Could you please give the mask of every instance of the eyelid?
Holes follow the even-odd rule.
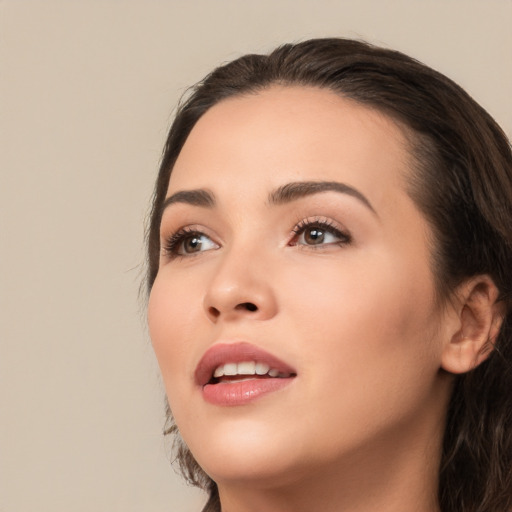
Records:
[[[164,257],[170,261],[179,258],[190,258],[209,251],[214,250],[214,248],[210,248],[205,250],[188,253],[181,253],[176,250],[188,237],[195,235],[199,237],[205,237],[211,241],[216,246],[215,249],[221,246],[220,242],[217,241],[216,237],[210,234],[210,230],[201,225],[193,224],[190,225],[186,225],[169,231],[171,232],[167,235],[161,234],[160,240],[161,250],[161,256]]]
[[[306,247],[311,248],[317,248],[338,245],[346,245],[352,243],[352,236],[348,230],[337,222],[327,217],[319,216],[304,218],[295,224],[291,234],[292,239],[289,245]],[[303,234],[307,229],[312,227],[319,227],[338,238],[339,242],[334,242],[323,244],[314,245],[314,244],[297,244],[297,238]]]

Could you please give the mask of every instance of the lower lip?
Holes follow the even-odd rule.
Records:
[[[287,378],[278,378],[252,379],[236,382],[220,382],[216,384],[206,384],[202,389],[202,393],[205,401],[218,406],[237,406],[249,404],[268,394],[282,389],[289,385],[292,381],[293,377]]]

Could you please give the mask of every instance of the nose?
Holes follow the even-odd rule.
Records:
[[[211,322],[216,323],[220,321],[230,321],[240,319],[267,320],[273,317],[277,312],[277,303],[268,262],[262,255],[238,253],[233,250],[219,261],[218,265],[213,271],[213,276],[207,288],[203,302],[205,312]]]

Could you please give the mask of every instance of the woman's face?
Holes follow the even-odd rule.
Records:
[[[322,89],[277,86],[259,93],[232,98],[214,106],[199,120],[187,140],[172,172],[162,221],[160,266],[151,294],[148,311],[150,332],[170,403],[180,433],[202,467],[217,483],[261,480],[273,484],[302,478],[321,469],[352,470],[362,461],[393,455],[393,461],[424,456],[426,443],[438,442],[448,389],[439,372],[443,332],[443,316],[435,306],[434,282],[430,264],[429,227],[406,192],[405,177],[412,165],[401,129],[387,116]]]

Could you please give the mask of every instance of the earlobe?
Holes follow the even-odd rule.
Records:
[[[504,304],[498,301],[499,291],[491,278],[486,275],[474,277],[462,284],[457,291],[455,298],[457,304],[455,312],[458,316],[458,328],[450,337],[443,348],[441,365],[443,369],[451,373],[458,374],[470,371],[487,359],[493,350],[495,341],[500,329],[504,316]]]

